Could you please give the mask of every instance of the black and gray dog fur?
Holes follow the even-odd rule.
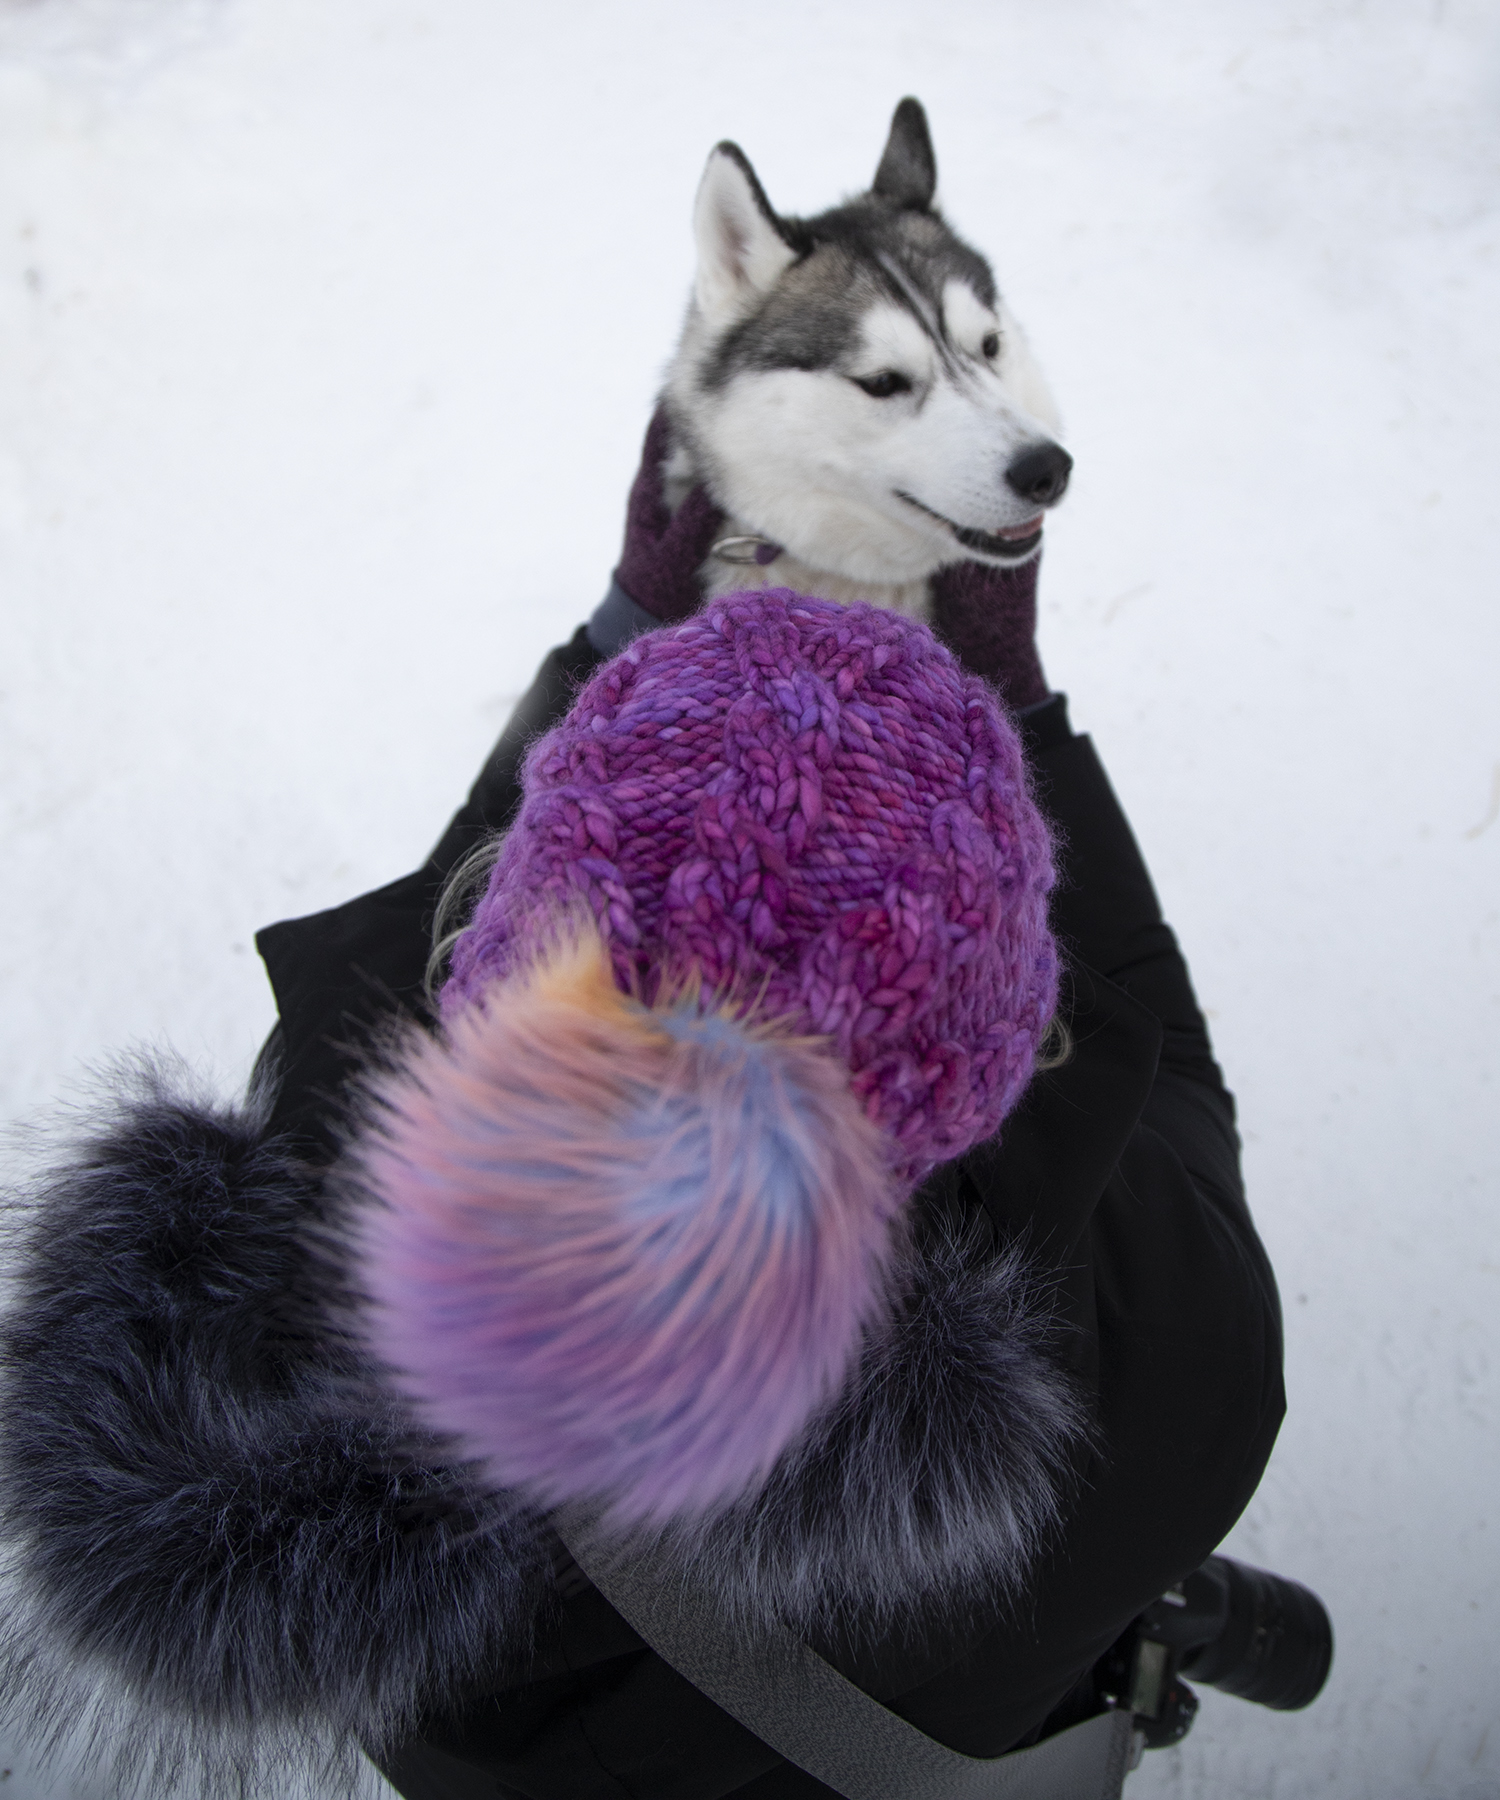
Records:
[[[986,259],[956,235],[932,207],[936,184],[936,163],[924,114],[916,101],[903,101],[869,193],[807,219],[775,213],[751,164],[737,144],[725,143],[720,152],[734,161],[753,194],[759,212],[792,253],[795,263],[764,301],[718,340],[700,376],[706,386],[720,387],[740,370],[826,370],[839,367],[857,342],[865,309],[881,298],[904,310],[942,355],[953,354],[942,330],[942,297],[949,281],[967,282],[984,306],[993,308],[998,298],[994,275]]]

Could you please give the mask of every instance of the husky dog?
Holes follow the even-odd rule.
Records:
[[[695,204],[698,271],[681,339],[667,377],[666,400],[677,446],[664,469],[670,506],[701,480],[728,517],[703,576],[707,594],[772,583],[841,600],[865,599],[925,619],[929,578],[943,566],[964,560],[1012,567],[1038,554],[1045,510],[1063,497],[1073,463],[1058,441],[1054,400],[984,258],[957,236],[935,208],[936,165],[925,113],[914,98],[899,103],[871,190],[808,220],[777,215],[741,148],[722,142],[709,158]]]

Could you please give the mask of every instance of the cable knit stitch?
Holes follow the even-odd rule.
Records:
[[[893,1168],[908,1180],[994,1134],[1026,1083],[1056,996],[1056,951],[1045,920],[1053,869],[1046,829],[1029,793],[1019,739],[990,688],[965,673],[926,627],[868,604],[845,606],[775,590],[727,596],[676,628],[638,639],[585,685],[566,720],[531,749],[525,773],[526,798],[467,931],[457,944],[442,1004],[447,1017],[526,961],[558,913],[585,901],[610,948],[618,982],[650,1003],[659,982],[698,974],[711,993],[754,995],[756,1013],[829,1040],[852,1072],[854,1091],[893,1144]]]

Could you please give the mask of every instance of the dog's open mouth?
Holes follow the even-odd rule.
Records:
[[[1021,560],[1032,554],[1041,542],[1044,521],[1041,513],[1021,525],[994,532],[986,532],[962,526],[931,508],[905,491],[896,490],[896,496],[945,526],[964,547],[982,554]]]

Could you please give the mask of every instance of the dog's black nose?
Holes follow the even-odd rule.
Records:
[[[1067,487],[1073,463],[1071,456],[1058,444],[1048,441],[1028,447],[1014,460],[1005,473],[1006,484],[1022,499],[1042,507],[1051,506],[1061,499]]]

